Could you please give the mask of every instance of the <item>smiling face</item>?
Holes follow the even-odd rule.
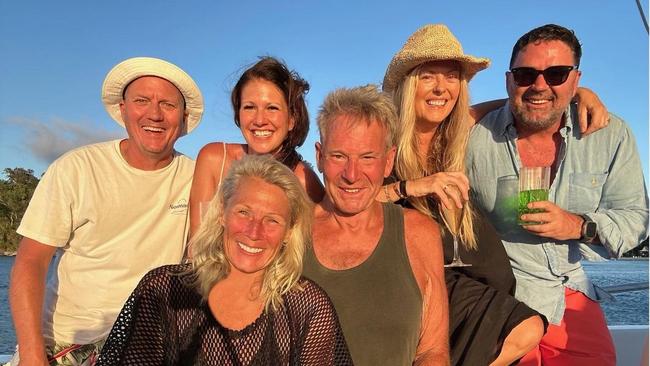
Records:
[[[580,75],[579,70],[572,70],[564,83],[556,86],[549,86],[542,75],[538,75],[534,83],[530,86],[520,87],[514,81],[512,74],[508,71],[506,81],[511,109],[516,121],[517,128],[524,128],[533,131],[540,131],[560,123],[564,112],[576,92]],[[570,66],[575,64],[573,52],[568,45],[561,41],[555,40],[530,43],[520,50],[514,60],[512,68],[523,67],[531,67],[537,70],[543,70],[552,66]]]
[[[290,115],[287,102],[281,90],[272,82],[262,79],[253,79],[245,84],[241,92],[241,104],[239,112],[240,129],[248,145],[249,153],[256,154],[272,154],[278,152],[288,133],[294,128],[294,123]]]
[[[418,74],[414,105],[415,109],[417,124],[432,125],[438,126],[449,116],[457,102],[460,91],[460,65],[455,61],[444,60],[429,62],[421,66]]]
[[[146,75],[135,80],[128,85],[124,95],[124,99],[120,104],[121,113],[128,135],[128,145],[127,152],[125,157],[130,164],[137,166],[139,161],[159,161],[171,159],[174,145],[184,130],[185,116],[184,100],[180,91],[170,82],[161,78]]]
[[[284,241],[288,235],[291,215],[289,202],[287,196],[281,188],[256,177],[248,177],[241,180],[234,194],[230,199],[225,208],[223,221],[224,229],[223,237],[225,254],[231,266],[231,271],[238,271],[245,274],[256,274],[263,275],[263,272],[278,254]]]
[[[379,122],[356,121],[352,122],[348,116],[337,116],[329,125],[324,144],[316,143],[318,167],[323,173],[326,190],[326,197],[340,214],[348,216],[362,212],[370,207],[382,186],[384,178],[388,176],[392,170],[395,153],[395,148],[386,149],[386,132]]]

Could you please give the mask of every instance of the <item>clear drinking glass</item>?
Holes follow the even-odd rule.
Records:
[[[453,239],[453,248],[454,252],[453,255],[452,262],[443,266],[446,267],[466,267],[471,266],[471,264],[465,263],[461,260],[459,252],[459,242],[458,237],[463,215],[465,210],[466,205],[464,202],[461,209],[455,207],[453,208],[455,215],[453,222],[448,222],[444,215],[442,215],[443,221],[452,235]],[[460,194],[456,188],[457,193]]]
[[[531,225],[540,224],[540,222],[527,222],[521,220],[521,215],[531,213],[538,213],[544,211],[540,209],[530,209],[527,207],[528,203],[538,201],[548,201],[550,182],[550,167],[523,167],[520,169],[519,180],[518,211],[517,221],[519,225]]]

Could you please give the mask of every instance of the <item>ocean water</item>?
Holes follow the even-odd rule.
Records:
[[[596,262],[583,262],[585,269],[595,284],[602,287],[622,284],[648,281],[648,260],[619,260],[618,261]],[[609,325],[634,324],[648,324],[648,290],[639,291],[617,294],[615,296],[615,301],[606,302],[602,304]],[[15,346],[15,336],[8,303],[8,290],[9,274],[14,261],[13,257],[0,256],[0,309],[4,309],[0,314],[0,354],[12,354]]]
[[[648,268],[649,260],[622,259],[622,260],[598,262],[582,262],[585,269],[593,283],[598,286],[603,287],[633,283],[647,282],[649,274]],[[637,291],[614,294],[615,301],[607,301],[601,303],[609,325],[640,324],[648,324],[649,317],[648,314],[649,310],[648,289],[641,291]]]
[[[9,354],[14,352],[15,346],[15,335],[12,322],[8,300],[8,287],[10,271],[14,261],[13,257],[0,256],[0,354]]]

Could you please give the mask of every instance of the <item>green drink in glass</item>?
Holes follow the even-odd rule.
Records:
[[[521,215],[526,214],[544,212],[540,209],[530,209],[527,207],[528,203],[538,201],[548,201],[550,180],[550,167],[522,167],[520,170],[519,183],[518,206],[518,212],[517,221],[519,225],[529,225],[542,224],[539,222],[529,222],[521,220]]]

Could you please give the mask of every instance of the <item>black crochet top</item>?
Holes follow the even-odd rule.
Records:
[[[304,291],[293,291],[283,296],[284,308],[276,312],[263,312],[258,319],[243,329],[236,331],[225,328],[214,318],[207,304],[194,289],[184,284],[181,274],[189,269],[189,264],[164,266],[150,271],[140,282],[125,304],[114,325],[98,359],[97,365],[258,365],[353,365],[332,303],[323,290],[310,280],[300,279]]]

